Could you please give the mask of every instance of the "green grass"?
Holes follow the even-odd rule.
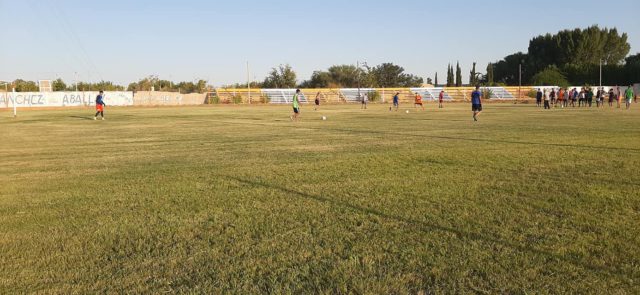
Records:
[[[12,119],[8,111],[0,111],[0,293],[149,293],[172,292],[207,293],[375,293],[379,294],[482,293],[540,294],[553,293],[636,294],[640,292],[640,106],[629,111],[585,109],[542,110],[530,105],[487,104],[479,122],[474,124],[467,104],[452,104],[439,111],[430,103],[426,112],[389,112],[386,106],[376,105],[363,112],[356,106],[328,106],[318,113],[305,106],[301,123],[289,122],[290,107],[109,108],[106,121],[91,121],[92,110],[29,110]]]

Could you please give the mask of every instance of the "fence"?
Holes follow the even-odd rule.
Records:
[[[412,103],[415,97],[415,93],[419,93],[425,100],[438,100],[440,92],[444,90],[444,100],[449,101],[469,101],[474,87],[425,87],[421,88],[337,88],[315,89],[301,89],[304,100],[310,102],[314,100],[317,96],[322,103],[352,103],[362,101],[358,94],[363,95],[367,93],[376,92],[380,97],[380,102],[390,102],[396,94],[398,95],[401,103]],[[269,102],[273,104],[280,104],[290,102],[295,89],[234,89],[220,88],[208,94],[210,97],[215,96],[220,103],[232,103],[236,102],[247,103]],[[491,100],[505,100],[530,99],[527,95],[530,91],[534,89],[532,86],[524,86],[520,87],[485,87],[491,91]]]
[[[105,92],[105,101],[107,105],[116,106],[163,106],[200,105],[210,103],[221,103],[225,104],[238,103],[261,103],[284,104],[290,103],[296,90],[292,89],[229,89],[219,88],[212,92],[203,94],[183,94],[172,92],[144,91],[136,92]],[[308,103],[313,101],[317,98],[323,103],[335,104],[340,103],[352,103],[361,101],[359,96],[368,93],[371,98],[374,91],[383,103],[392,101],[394,96],[398,95],[401,103],[414,103],[415,93],[419,93],[426,101],[438,100],[440,92],[444,90],[444,100],[449,101],[469,101],[473,87],[424,87],[422,88],[340,88],[314,89],[301,89],[300,103]],[[55,107],[78,106],[93,106],[98,92],[0,92],[0,108],[6,108],[13,107],[13,102],[18,107]],[[531,93],[540,88],[555,88],[551,86],[539,87],[535,86],[524,86],[520,87],[485,87],[492,92],[489,100],[524,100],[531,99]],[[604,86],[605,90],[610,90],[611,86]],[[621,92],[627,88],[620,86]]]

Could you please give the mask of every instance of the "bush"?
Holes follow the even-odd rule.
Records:
[[[484,99],[489,99],[491,98],[493,94],[492,90],[491,90],[487,88],[483,88],[481,91],[483,100]]]
[[[270,97],[266,94],[262,94],[260,98],[260,102],[266,104],[270,103]]]
[[[241,95],[240,94],[236,94],[231,97],[232,102],[235,104],[241,104],[243,101],[243,99]]]
[[[536,98],[537,94],[537,90],[533,89],[532,89],[527,92],[526,96],[530,98]]]
[[[218,104],[220,103],[220,99],[218,95],[212,95],[210,94],[207,98],[207,104]]]
[[[376,102],[381,101],[381,94],[377,91],[373,91],[368,93],[368,98],[370,102]]]

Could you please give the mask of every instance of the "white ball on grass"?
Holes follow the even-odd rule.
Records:
[[[328,119],[327,118],[326,116],[322,116],[322,120],[324,121]]]
[[[409,114],[409,110],[406,110],[406,113]]]

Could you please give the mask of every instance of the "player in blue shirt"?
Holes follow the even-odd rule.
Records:
[[[96,98],[96,113],[94,117],[94,120],[97,120],[97,116],[100,114],[101,115],[101,119],[104,120],[104,106],[106,106],[106,104],[104,102],[104,92],[102,91],[100,91],[98,96]]]
[[[398,111],[399,105],[399,98],[400,92],[398,92],[394,95],[393,100],[393,107],[395,107],[395,110]],[[390,112],[392,110],[391,106],[390,108]]]
[[[481,97],[482,99],[482,94],[479,89],[479,86],[476,86],[476,90],[472,92],[471,99],[472,106],[473,116],[474,121],[478,121],[478,116],[482,111],[482,102]]]

